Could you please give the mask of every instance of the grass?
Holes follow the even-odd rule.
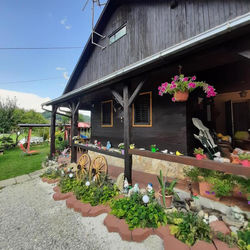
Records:
[[[3,180],[30,173],[35,171],[41,169],[41,164],[42,162],[46,157],[49,152],[49,147],[48,143],[43,143],[45,144],[31,146],[31,150],[36,150],[40,152],[39,154],[35,155],[24,155],[24,154],[19,147],[13,148],[15,149],[5,150],[3,155],[0,155],[0,180]]]

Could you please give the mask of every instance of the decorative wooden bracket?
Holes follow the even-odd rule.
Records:
[[[123,99],[119,93],[114,90],[111,90],[112,93],[115,98],[119,104],[123,107],[124,107],[124,104]]]
[[[129,99],[128,105],[130,106],[133,102],[136,97],[139,93],[141,89],[145,82],[145,80],[142,80],[138,85],[133,93]]]

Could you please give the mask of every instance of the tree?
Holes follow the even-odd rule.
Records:
[[[17,107],[16,104],[16,98],[10,99],[11,98],[6,98],[6,100],[1,100],[0,98],[0,132],[3,133],[10,133],[13,128],[15,127],[16,123],[15,111]]]

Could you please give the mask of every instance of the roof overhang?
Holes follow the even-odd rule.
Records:
[[[250,11],[247,14],[240,16],[216,27],[199,34],[193,37],[150,56],[137,62],[125,67],[106,76],[65,94],[59,97],[47,102],[41,105],[44,106],[52,105],[61,103],[66,102],[71,99],[79,96],[82,94],[95,89],[95,88],[104,86],[112,83],[126,77],[130,73],[138,70],[144,67],[148,66],[166,58],[190,49],[196,46],[209,41],[217,37],[219,37],[232,31],[250,24]]]

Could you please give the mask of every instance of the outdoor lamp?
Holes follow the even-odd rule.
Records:
[[[149,196],[148,195],[144,195],[142,198],[142,199],[145,204],[149,203]]]
[[[90,182],[88,180],[85,184],[87,187],[90,186]]]

